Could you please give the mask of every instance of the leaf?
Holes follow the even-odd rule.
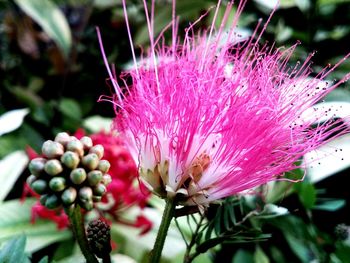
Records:
[[[42,258],[39,262],[40,263],[49,263],[48,256],[46,256]]]
[[[350,1],[350,0],[318,0],[317,3],[318,6],[329,4],[342,4],[349,3]]]
[[[49,0],[14,0],[17,5],[28,15],[36,22],[39,24],[49,37],[53,39],[61,50],[64,56],[68,58],[72,43],[72,38],[70,29],[66,18],[62,12],[59,8],[53,1]]]
[[[107,118],[96,115],[85,119],[83,123],[83,126],[89,130],[94,133],[99,132],[103,130],[106,131],[110,131],[112,123],[112,119],[111,118]]]
[[[239,249],[235,254],[233,259],[232,262],[233,263],[253,263],[254,261],[253,255],[249,252],[245,250],[241,249]]]
[[[26,167],[27,164],[29,160],[27,156],[24,151],[17,151],[8,155],[0,161],[0,183],[1,181],[0,188],[0,203],[2,202],[7,195],[11,190],[13,186]]]
[[[79,105],[76,101],[72,99],[65,98],[61,100],[59,104],[59,110],[67,117],[77,120],[81,119],[82,115],[81,109]]]
[[[31,218],[31,208],[37,200],[34,198],[27,198],[23,203],[18,200],[7,201],[1,204],[0,205],[0,241],[9,239],[15,235],[18,235],[24,233],[27,237],[27,241],[26,252],[34,252],[53,243],[71,238],[71,232],[68,230],[58,230],[56,225],[53,221],[39,219],[33,224],[30,222]]]
[[[213,4],[207,1],[199,0],[187,0],[185,1],[178,1],[176,5],[177,14],[182,18],[180,19],[188,20],[197,19],[198,15],[201,10],[207,10]],[[157,11],[156,15],[154,19],[154,35],[157,36],[171,21],[171,5],[167,5],[165,6],[161,6],[160,10]],[[135,40],[135,45],[145,44],[149,40],[149,36],[147,24],[146,22],[145,25],[139,29],[136,33]]]
[[[29,109],[23,108],[25,109],[20,109],[9,111],[0,116],[0,136],[6,133],[8,133],[20,127],[23,122],[25,116],[29,113]]]
[[[299,195],[298,195],[301,202],[304,206],[307,209],[311,209],[314,205],[316,201],[316,192],[315,188],[312,184],[305,181],[300,183],[294,185],[294,186],[297,190]]]
[[[327,200],[320,202],[322,203],[316,204],[313,208],[313,209],[322,210],[333,212],[340,209],[346,205],[346,201],[342,199],[336,199],[334,200]]]
[[[311,183],[316,183],[326,178],[350,167],[350,135],[347,134],[331,141],[315,150],[308,153],[304,156],[304,163],[308,165],[306,172],[308,178]]]
[[[154,227],[153,227],[151,231],[144,235],[139,235],[140,230],[134,227],[118,224],[113,224],[111,228],[111,232],[112,240],[117,243],[120,253],[131,256],[136,262],[148,262],[144,261],[148,256],[153,246],[161,219],[161,212],[155,209],[147,208],[143,209],[143,213],[148,219],[152,221]],[[166,262],[171,262],[171,260],[179,255],[183,255],[185,251],[185,245],[183,240],[180,234],[174,224],[171,224],[167,236],[164,246],[163,255],[162,259]]]
[[[5,263],[21,263],[30,262],[28,258],[25,253],[25,249],[26,239],[25,235],[20,235],[22,236],[15,237],[10,240],[4,245],[0,251],[0,262]]]
[[[266,254],[264,252],[261,248],[262,247],[258,246],[257,247],[254,254],[254,263],[270,263],[270,261]]]

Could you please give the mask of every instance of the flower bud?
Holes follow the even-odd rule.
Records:
[[[93,191],[94,195],[98,196],[102,196],[107,190],[106,191],[106,186],[103,184],[101,183],[97,185],[93,188]]]
[[[89,187],[82,187],[79,191],[79,197],[82,202],[86,202],[87,201],[92,200],[93,193],[91,188]]]
[[[100,160],[99,164],[98,165],[98,171],[99,169],[102,173],[106,173],[108,172],[110,168],[110,164],[109,161],[105,160]]]
[[[30,185],[34,192],[35,192],[40,195],[46,192],[48,188],[47,182],[44,180],[43,180],[40,179],[36,180]]]
[[[68,151],[76,152],[78,155],[78,156],[82,157],[84,154],[84,147],[82,143],[78,140],[76,139],[74,139],[69,142],[68,141],[67,147],[66,147]]]
[[[101,196],[93,196],[92,199],[94,202],[100,202],[102,198]]]
[[[28,167],[30,171],[33,175],[38,176],[44,171],[44,167],[47,160],[43,158],[36,158],[30,161],[32,162],[29,163],[29,167]]]
[[[54,159],[47,161],[45,165],[44,169],[46,173],[52,176],[54,176],[62,172],[63,170],[63,168],[61,164],[58,160]]]
[[[103,175],[101,171],[97,170],[92,170],[94,171],[89,172],[87,176],[88,182],[90,186],[95,186],[99,183],[100,183],[103,177]]]
[[[90,153],[82,158],[82,164],[90,170],[92,170],[96,169],[99,163],[99,159],[97,155],[94,153]]]
[[[84,182],[86,178],[87,177],[86,172],[83,168],[77,168],[73,170],[72,171],[70,174],[70,178],[73,184],[79,185],[80,184]]]
[[[99,158],[100,160],[103,157],[104,153],[104,147],[101,145],[100,144],[93,146],[89,151],[89,153],[95,153]]]
[[[92,200],[88,200],[88,201],[81,202],[81,206],[85,209],[89,211],[93,208],[93,202]]]
[[[45,206],[47,198],[48,198],[48,194],[44,194],[42,195],[41,195],[39,200],[41,204],[41,205]]]
[[[47,208],[52,209],[56,208],[60,205],[60,201],[58,197],[54,194],[50,195],[49,195],[46,200],[45,205]]]
[[[67,144],[67,143],[72,140],[71,139],[67,132],[60,132],[62,133],[58,133],[55,138],[54,141],[59,143],[63,145],[65,148]]]
[[[87,230],[87,238],[91,249],[96,256],[100,258],[104,258],[107,255],[109,255],[112,249],[110,240],[111,238],[110,231],[110,227],[107,223],[103,221],[98,219],[98,220],[91,221],[88,225]]]
[[[43,155],[50,159],[56,158],[62,155],[64,151],[62,144],[49,140],[47,141],[45,141],[42,147],[42,151]]]
[[[89,150],[93,145],[92,139],[90,137],[86,136],[85,136],[81,138],[80,141],[83,145],[84,150]]]
[[[59,192],[65,189],[66,185],[66,179],[62,177],[55,177],[50,180],[49,185],[52,190],[56,192]]]
[[[76,188],[70,187],[63,191],[63,192],[61,196],[61,199],[64,205],[69,205],[75,202],[77,195],[77,190],[75,189]]]
[[[80,159],[77,153],[75,152],[70,151],[66,151],[61,157],[61,161],[67,168],[74,169],[79,165]]]
[[[30,187],[31,185],[37,178],[35,175],[30,175],[26,180],[26,182]]]
[[[108,186],[112,181],[112,179],[110,175],[108,174],[104,174],[102,179],[102,183],[106,186]]]

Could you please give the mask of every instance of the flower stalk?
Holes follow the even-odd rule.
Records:
[[[94,255],[90,250],[85,230],[80,206],[76,205],[72,211],[68,213],[69,217],[72,227],[74,235],[86,260],[87,262],[88,263],[98,263],[98,261]]]
[[[156,263],[160,262],[162,252],[167,234],[171,221],[173,218],[175,214],[175,209],[176,205],[175,198],[168,198],[167,200],[166,198],[166,203],[163,214],[160,226],[157,235],[155,243],[150,255],[149,262],[152,263]]]

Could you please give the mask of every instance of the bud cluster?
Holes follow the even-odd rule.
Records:
[[[80,140],[73,136],[70,136],[66,133],[59,133],[56,137],[54,141],[49,140],[44,143],[42,147],[42,153],[43,157],[33,159],[28,166],[31,174],[26,181],[34,191],[41,196],[40,201],[43,205],[50,209],[55,209],[61,205],[68,209],[74,208],[77,203],[87,210],[92,210],[94,202],[99,202],[106,191],[106,187],[111,181],[111,176],[107,173],[110,167],[110,163],[102,158],[104,154],[104,149],[102,145],[93,145],[92,139],[84,135]]]

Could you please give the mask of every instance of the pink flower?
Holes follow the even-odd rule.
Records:
[[[133,69],[123,72],[120,77],[125,83],[123,92],[106,64],[117,93],[114,103],[116,108],[115,128],[127,142],[138,165],[141,180],[155,193],[164,198],[177,196],[183,205],[205,205],[214,200],[243,192],[271,181],[281,179],[286,172],[297,168],[303,155],[325,143],[333,137],[343,134],[349,130],[338,121],[329,121],[311,128],[326,112],[312,116],[304,116],[307,110],[346,79],[321,87],[322,82],[337,65],[329,69],[325,69],[313,79],[309,63],[311,56],[303,63],[292,67],[288,63],[297,45],[285,50],[257,46],[264,29],[257,27],[255,34],[243,45],[234,45],[239,40],[234,31],[243,6],[239,6],[229,32],[225,35],[222,30],[226,25],[228,16],[233,4],[229,4],[220,28],[216,29],[212,26],[205,32],[194,33],[192,26],[186,30],[183,43],[177,42],[176,29],[177,22],[173,14],[173,44],[167,47],[162,41],[163,36],[158,37],[159,42],[155,43],[152,36],[152,20],[148,22],[151,39],[151,49]],[[126,85],[125,78],[132,79],[132,85]],[[213,26],[218,12],[219,4],[214,15]],[[101,42],[102,55],[106,61]],[[147,8],[146,15],[149,21]]]

